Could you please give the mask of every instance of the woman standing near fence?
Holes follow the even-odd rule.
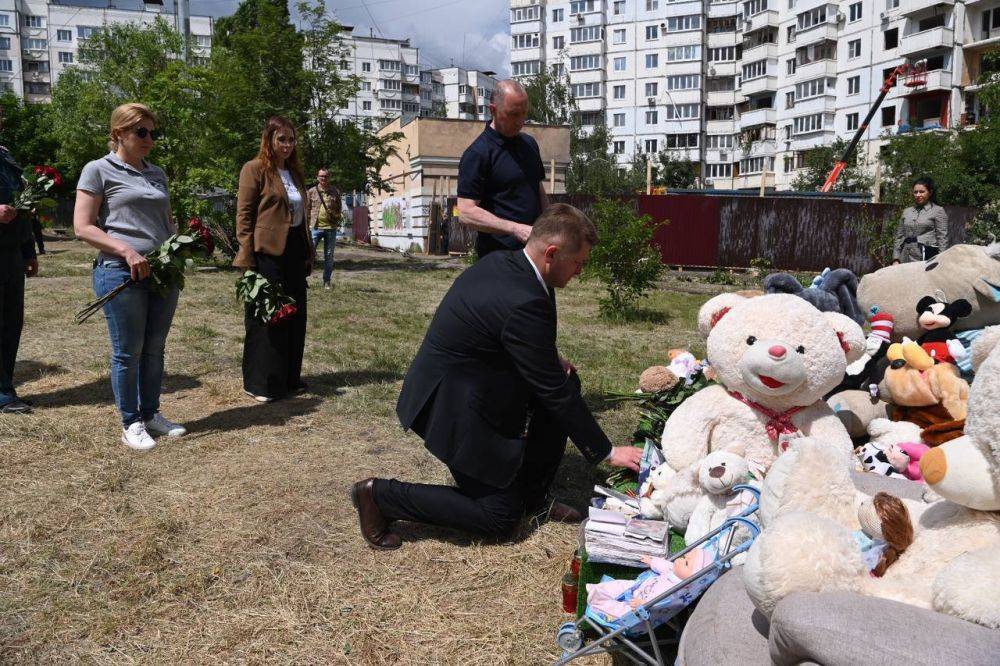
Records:
[[[243,359],[244,390],[258,402],[269,402],[306,389],[301,377],[307,318],[306,279],[311,270],[314,252],[306,223],[309,218],[309,207],[303,172],[298,158],[296,132],[289,120],[275,115],[265,124],[257,157],[244,165],[239,178],[236,225],[239,247],[234,266],[255,270],[280,287],[295,301],[297,308],[295,315],[276,324],[268,325],[257,320],[248,305],[245,315],[245,337]]]
[[[936,201],[936,188],[932,179],[924,177],[915,181],[912,192],[914,205],[905,209],[900,220],[894,244],[894,263],[918,261],[929,259],[948,247],[948,215]]]
[[[162,169],[145,160],[158,136],[155,114],[145,105],[132,103],[118,106],[111,115],[109,155],[86,164],[79,177],[74,214],[74,229],[77,236],[100,251],[93,268],[93,287],[98,298],[105,295],[131,277],[137,283],[103,306],[112,346],[111,377],[115,398],[123,423],[122,442],[135,450],[148,450],[156,444],[149,433],[173,436],[185,435],[185,428],[164,418],[159,412],[165,344],[178,301],[177,289],[162,297],[144,281],[150,274],[150,265],[144,255],[156,248],[176,230],[171,218],[167,178]]]

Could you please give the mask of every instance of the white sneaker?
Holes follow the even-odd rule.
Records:
[[[262,396],[254,394],[244,389],[245,394],[251,397],[258,402],[263,403],[268,403],[273,402],[273,398],[266,396]]]
[[[122,442],[134,450],[144,451],[152,449],[156,444],[155,440],[148,434],[145,424],[141,421],[137,421],[123,429]]]
[[[145,422],[146,429],[150,432],[156,435],[164,435],[172,437],[179,437],[184,435],[188,432],[184,426],[173,422],[164,417],[158,412],[154,414],[153,418]]]

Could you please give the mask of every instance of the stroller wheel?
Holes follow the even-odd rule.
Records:
[[[583,637],[575,622],[566,622],[558,629],[556,640],[559,647],[568,652],[572,652],[581,648],[583,644]]]

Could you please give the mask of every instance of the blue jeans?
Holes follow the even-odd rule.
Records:
[[[140,420],[148,420],[158,411],[164,367],[164,352],[166,340],[178,302],[177,289],[164,298],[151,290],[147,282],[141,282],[126,289],[102,308],[107,321],[112,349],[111,364],[111,379],[116,402],[125,427]],[[93,270],[93,283],[95,294],[101,297],[123,283],[131,274],[125,262],[101,263]]]
[[[312,229],[312,240],[314,246],[318,252],[320,239],[324,244],[324,250],[323,257],[324,261],[323,278],[323,284],[330,284],[333,268],[333,258],[336,240],[336,230],[332,229]]]

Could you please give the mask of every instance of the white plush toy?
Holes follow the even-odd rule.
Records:
[[[1000,454],[1000,327],[987,330],[972,347],[977,374],[971,389],[966,436],[932,449],[930,462],[921,461],[921,470],[932,489],[945,498],[916,511],[913,503],[904,501],[914,526],[914,541],[878,579],[869,575],[860,564],[858,549],[850,546],[853,524],[817,514],[809,509],[778,514],[751,547],[743,573],[747,591],[756,607],[768,615],[782,598],[796,591],[848,590],[936,610],[993,628],[1000,628]],[[826,489],[829,478],[816,470],[798,481]]]
[[[707,358],[720,383],[701,390],[682,403],[668,419],[660,442],[669,469],[680,472],[689,469],[714,450],[729,450],[749,461],[752,472],[765,472],[777,455],[777,442],[780,434],[793,432],[816,437],[846,452],[852,451],[851,440],[843,425],[822,398],[841,382],[848,363],[860,357],[865,342],[862,330],[852,319],[837,313],[823,313],[798,296],[778,294],[747,298],[729,292],[711,299],[699,310],[699,328],[707,337]],[[691,472],[672,476],[667,482],[666,503],[674,524],[685,528],[695,505],[704,494],[697,482],[697,474]]]
[[[706,493],[699,501],[690,518],[684,536],[685,542],[690,544],[721,525],[730,515],[733,504],[740,492],[733,490],[734,486],[748,482],[749,466],[741,457],[727,451],[715,451],[704,458],[699,465],[699,484]]]
[[[651,470],[649,476],[640,493],[640,512],[643,518],[660,520],[664,518],[665,497],[664,490],[668,479],[676,473],[666,465],[662,464]]]

